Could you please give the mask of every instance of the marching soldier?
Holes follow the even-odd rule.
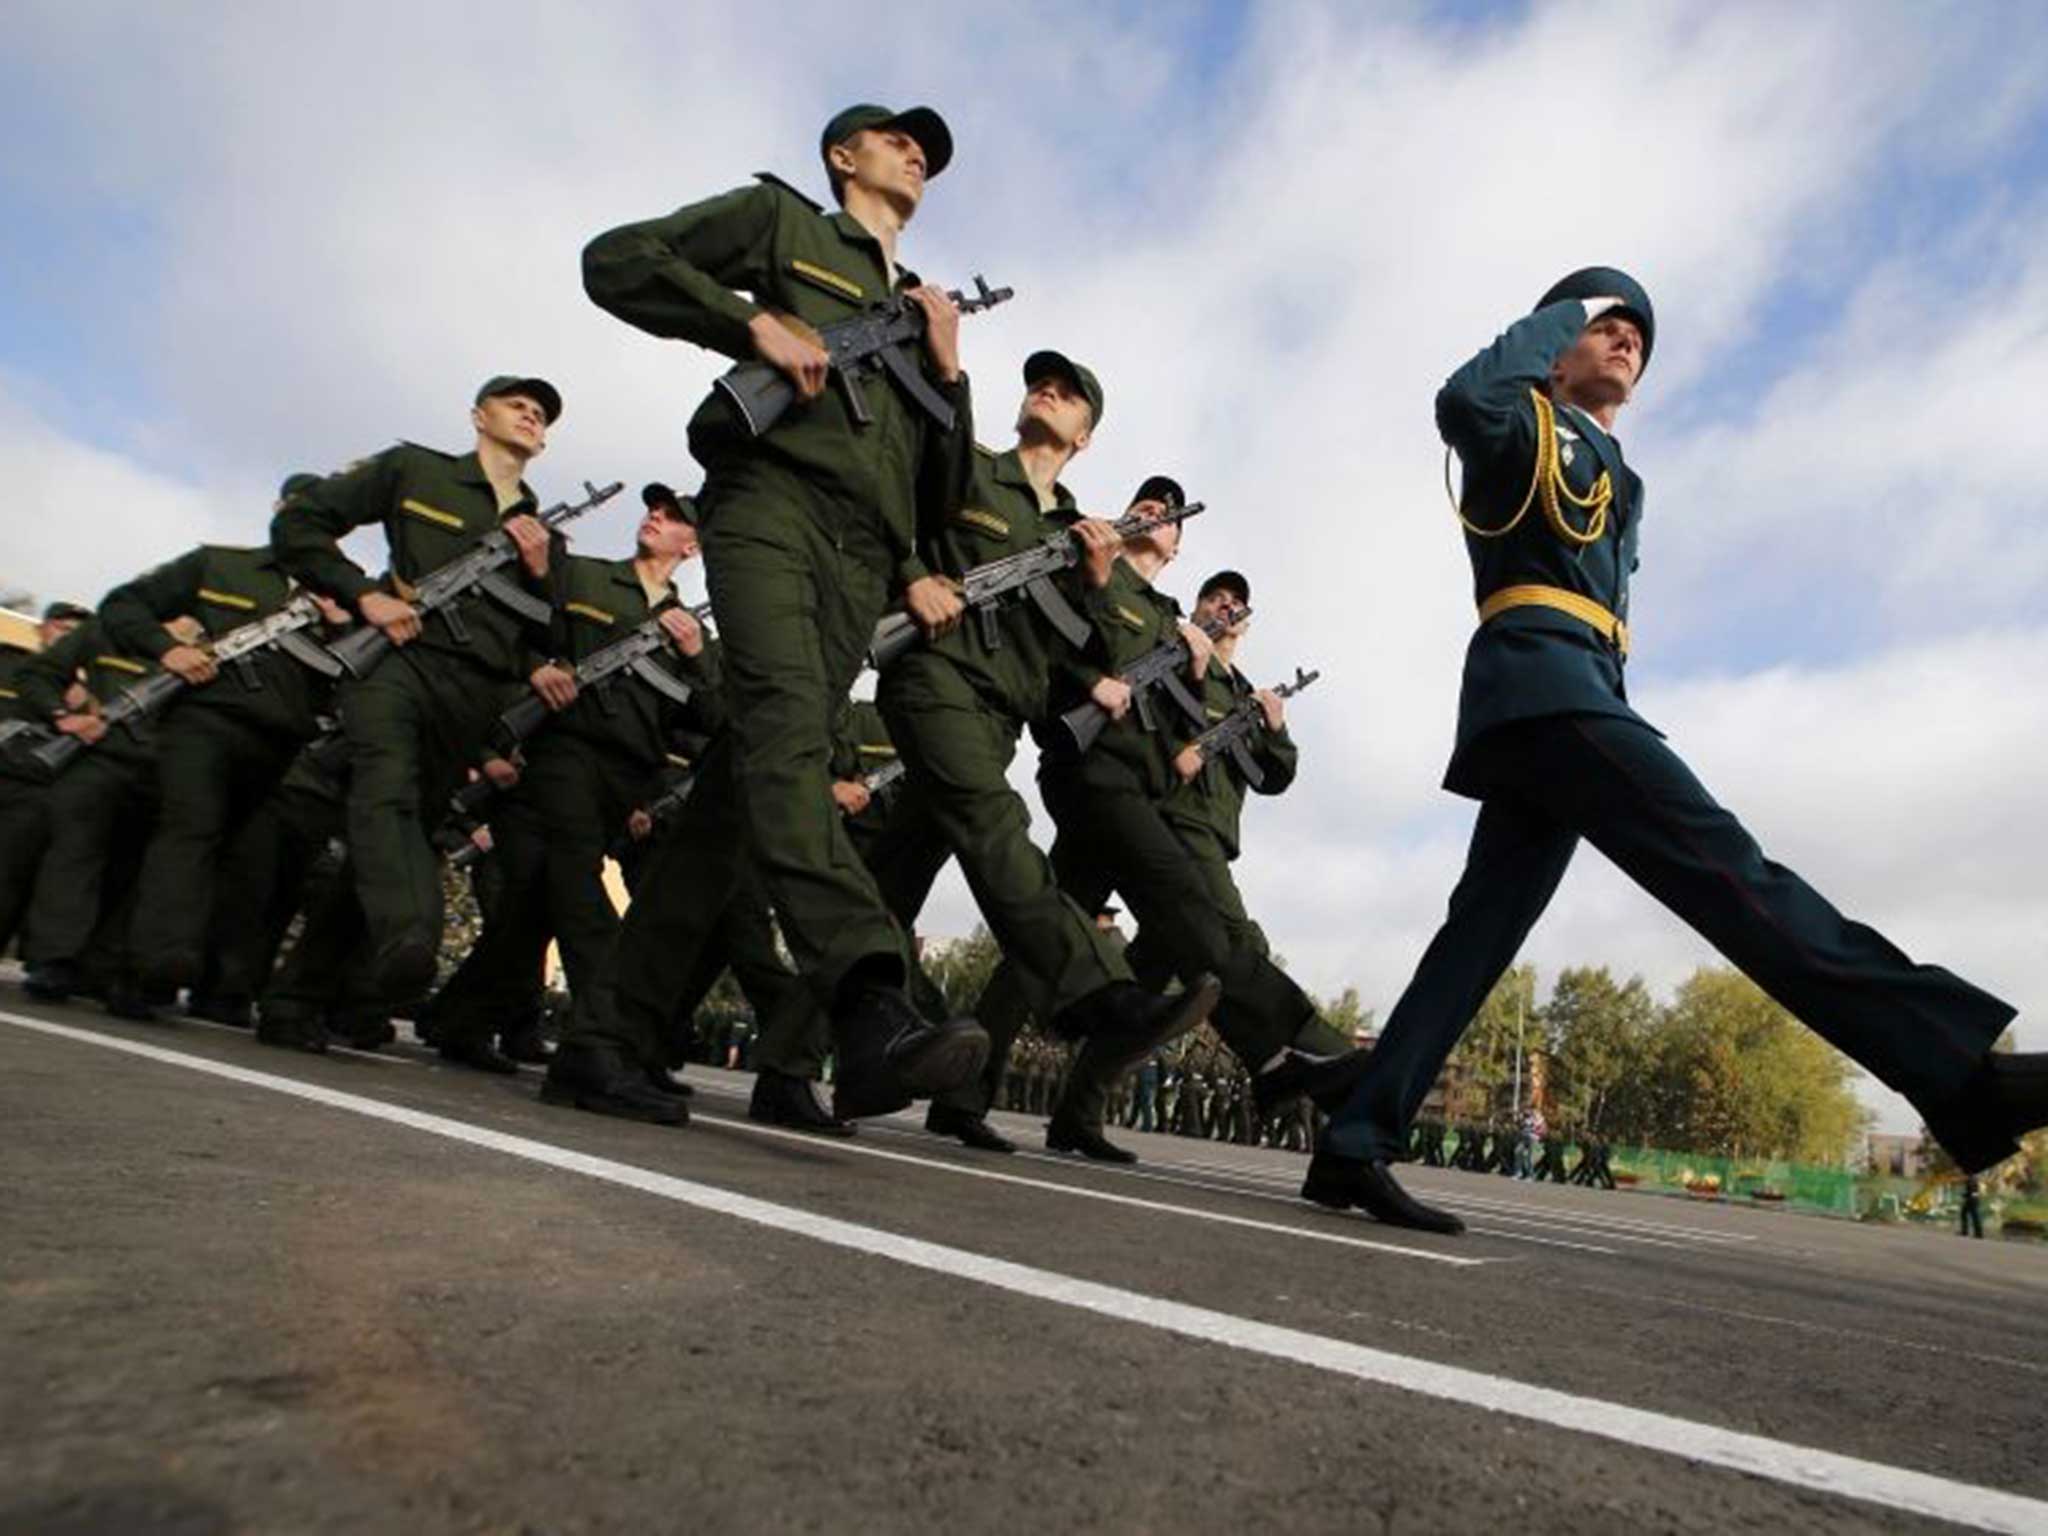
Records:
[[[300,748],[316,734],[318,713],[329,691],[324,677],[281,650],[269,650],[232,661],[225,677],[202,645],[176,640],[162,627],[167,620],[189,613],[208,639],[278,613],[295,593],[271,549],[203,545],[112,590],[100,610],[109,635],[128,652],[147,656],[187,684],[158,725],[157,776],[161,808],[141,864],[129,941],[133,974],[122,982],[133,1014],[148,1015],[159,1001],[200,980],[223,850],[238,828],[275,790]],[[319,477],[294,474],[283,483],[276,507]],[[347,616],[323,598],[324,619],[338,628]]]
[[[561,562],[555,667],[571,671],[595,652],[622,639],[651,616],[661,624],[676,654],[656,662],[693,692],[682,706],[631,675],[614,677],[579,695],[524,744],[518,782],[494,801],[488,821],[504,886],[479,939],[437,996],[432,1010],[442,1058],[500,1074],[514,1072],[519,1059],[546,1059],[518,1035],[528,1030],[549,939],[557,942],[572,996],[594,988],[619,922],[601,875],[608,847],[635,809],[649,798],[665,760],[665,743],[689,710],[691,726],[709,732],[720,722],[714,651],[693,615],[678,602],[672,573],[698,551],[695,507],[663,483],[647,484],[633,556],[615,561],[570,554]],[[505,1053],[491,1043],[502,1028],[519,1057]]]
[[[441,863],[430,837],[499,711],[527,685],[559,710],[574,698],[564,669],[531,664],[552,637],[519,614],[484,596],[422,617],[402,595],[415,582],[501,528],[518,548],[520,576],[533,595],[550,600],[550,535],[534,514],[538,503],[522,477],[561,412],[561,395],[541,378],[496,376],[478,390],[472,412],[475,446],[460,456],[402,443],[300,491],[286,502],[273,521],[273,544],[285,572],[381,629],[395,646],[363,678],[343,685],[338,700],[349,751],[348,846],[355,905],[323,904],[265,998],[258,1037],[272,1044],[324,1050],[323,1012],[345,983],[366,1006],[398,1004],[423,997],[434,980],[442,920]],[[344,534],[374,522],[383,525],[396,590],[386,591],[339,548]]]
[[[925,1021],[907,996],[910,948],[832,808],[830,776],[834,723],[879,616],[897,599],[932,633],[958,621],[960,599],[918,556],[920,525],[953,489],[920,490],[920,474],[940,463],[945,429],[905,383],[865,371],[836,377],[814,331],[898,293],[920,305],[928,323],[921,355],[895,354],[898,374],[917,369],[925,399],[959,403],[958,310],[940,289],[924,287],[897,263],[899,237],[953,152],[947,125],[928,107],[898,113],[865,104],[840,113],[825,128],[819,148],[840,207],[830,213],[775,178],[595,238],[584,252],[585,287],[594,301],[632,326],[779,369],[798,392],[799,405],[757,439],[717,390],[691,421],[691,449],[708,473],[700,497],[709,592],[720,616],[732,726],[711,748],[673,842],[714,884],[727,885],[746,837],[798,966],[831,1019],[837,1050],[836,1109],[847,1119],[888,1112],[973,1078],[987,1047],[972,1020]],[[640,1062],[680,977],[692,969],[709,932],[690,912],[690,884],[669,878],[660,853],[615,949],[610,1004],[550,1070],[555,1092],[581,1108],[645,1119]]]
[[[895,659],[883,672],[877,697],[910,771],[910,792],[876,874],[898,920],[912,926],[937,868],[920,850],[934,845],[955,852],[985,921],[1025,992],[1024,1003],[1051,1033],[1066,1039],[1094,1039],[1096,1056],[1118,1071],[1205,1020],[1220,990],[1213,977],[1189,976],[1186,991],[1174,1000],[1149,994],[1135,983],[1123,956],[1057,882],[1049,860],[1028,838],[1029,811],[1006,775],[1023,729],[1046,714],[1053,658],[1068,647],[1036,600],[987,613]],[[1064,528],[1080,541],[1086,554],[1057,601],[1077,601],[1109,584],[1120,542],[1111,523],[1082,517],[1058,477],[1100,425],[1105,395],[1092,371],[1049,349],[1026,359],[1015,446],[1003,454],[974,449],[965,494],[931,544],[940,573],[956,579],[991,561],[1033,549]],[[984,1022],[994,1069],[931,1103],[926,1128],[985,1151],[1015,1150],[984,1119],[1012,1037]]]
[[[1692,926],[1782,1005],[1916,1106],[1929,1128],[1967,1172],[2010,1156],[2021,1133],[2048,1121],[2048,1053],[1996,1054],[1990,1048],[2016,1010],[1943,969],[1915,964],[1874,930],[1846,918],[1795,874],[1773,862],[1630,705],[1624,686],[1629,588],[1642,520],[1643,484],[1626,463],[1614,427],[1655,344],[1650,298],[1625,272],[1595,266],[1572,274],[1449,379],[1436,400],[1439,430],[1465,472],[1460,506],[1480,616],[1465,662],[1457,737],[1445,787],[1481,801],[1465,871],[1449,902],[1449,914],[1392,1014],[1349,1100],[1329,1126],[1303,1186],[1304,1198],[1335,1208],[1362,1207],[1385,1222],[1443,1232],[1463,1230],[1458,1218],[1408,1196],[1389,1171],[1412,1118],[1446,1057],[1548,903],[1582,837]]]
[[[0,952],[4,952],[16,935],[34,886],[37,870],[49,840],[48,783],[27,758],[28,747],[42,739],[43,721],[22,695],[23,672],[39,651],[0,642],[0,727],[17,726],[20,733],[0,747]],[[91,611],[75,604],[55,601],[46,607],[37,628],[38,648],[45,651],[92,616]]]

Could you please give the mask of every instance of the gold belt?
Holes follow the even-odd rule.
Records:
[[[1504,587],[1490,594],[1479,606],[1479,619],[1482,624],[1511,609],[1538,606],[1563,612],[1581,621],[1596,631],[1625,657],[1630,649],[1627,624],[1598,602],[1566,589],[1543,585],[1523,584]]]

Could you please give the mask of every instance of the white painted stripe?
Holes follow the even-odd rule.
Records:
[[[427,1063],[402,1055],[368,1051],[330,1044],[326,1054],[343,1056],[370,1061],[386,1066],[421,1066]],[[179,1027],[194,1026],[240,1036],[245,1039],[255,1040],[254,1031],[220,1023],[216,1021],[181,1016],[174,1021]]]
[[[0,1020],[37,1033],[68,1039],[269,1090],[585,1176],[857,1252],[1118,1320],[1460,1405],[1474,1407],[1800,1488],[1991,1531],[2026,1536],[2048,1529],[2048,1501],[1975,1485],[1398,1354],[1072,1277],[820,1215],[382,1101],[26,1016],[0,1012]]]

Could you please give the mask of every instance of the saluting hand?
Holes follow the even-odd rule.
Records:
[[[800,335],[775,316],[764,312],[749,322],[749,331],[757,358],[782,372],[791,382],[802,400],[813,400],[823,393],[829,376],[831,354],[811,336]]]
[[[689,658],[700,657],[704,648],[704,635],[698,620],[685,609],[674,608],[663,611],[658,622],[681,654]]]
[[[201,686],[212,681],[218,674],[217,664],[211,655],[200,647],[179,644],[165,651],[159,659],[164,669],[172,673],[191,686]]]
[[[560,664],[550,662],[536,669],[530,675],[529,684],[551,711],[559,712],[573,703],[577,695],[577,686],[573,672]]]
[[[1107,585],[1121,546],[1121,540],[1112,523],[1102,519],[1085,518],[1073,525],[1072,531],[1081,544],[1082,552],[1081,567],[1084,579],[1091,588],[1099,589]]]
[[[923,309],[926,319],[925,347],[940,378],[947,383],[957,382],[962,372],[959,354],[959,331],[960,313],[957,305],[946,291],[933,285],[923,285],[908,291],[908,296]]]
[[[544,579],[548,573],[550,536],[548,529],[530,514],[521,514],[505,521],[503,528],[518,550],[522,564],[534,580]]]
[[[420,616],[409,603],[385,593],[370,591],[360,597],[357,604],[358,610],[365,622],[381,630],[394,646],[401,647],[420,636],[422,625]]]
[[[966,609],[955,582],[940,576],[924,576],[913,581],[904,589],[903,608],[917,623],[929,641],[955,628]]]

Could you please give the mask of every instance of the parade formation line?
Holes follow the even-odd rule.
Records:
[[[2024,1533],[2048,1529],[2048,1501],[1453,1366],[1445,1365],[1086,1280],[833,1218],[353,1093],[1,1010],[0,1021],[21,1029],[262,1089],[605,1182],[851,1251],[1170,1334],[1597,1438],[1806,1490],[1994,1532]]]

